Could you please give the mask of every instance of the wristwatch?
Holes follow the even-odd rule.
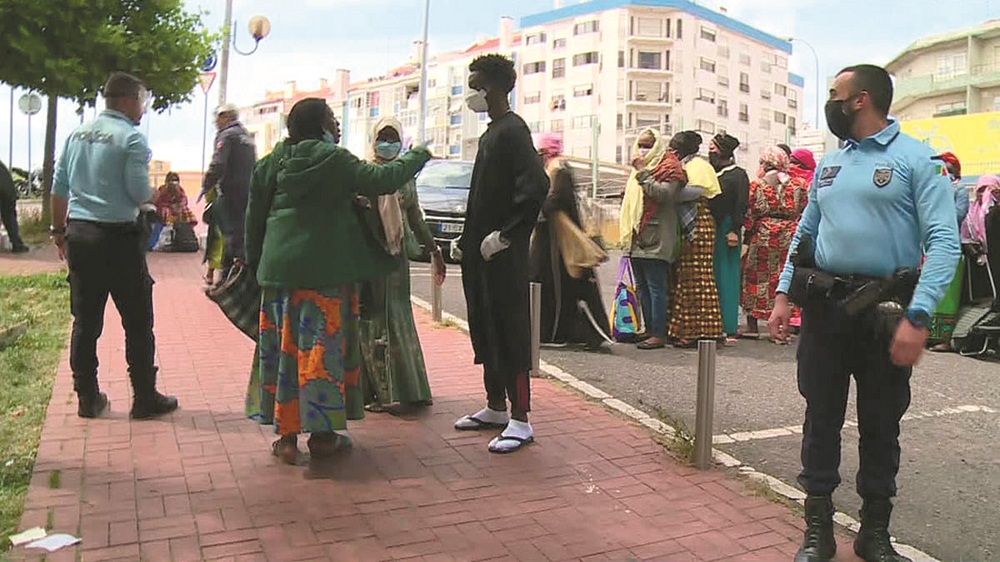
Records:
[[[928,329],[930,322],[930,314],[922,310],[909,308],[905,313],[905,317],[908,322],[915,327],[921,329]]]
[[[50,226],[50,235],[55,236],[60,236],[64,235],[66,231],[65,227],[58,228],[54,226]]]

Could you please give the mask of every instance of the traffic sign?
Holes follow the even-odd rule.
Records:
[[[200,70],[203,72],[210,72],[214,70],[217,64],[217,58],[214,52],[211,52],[203,61]]]
[[[29,92],[29,93],[22,95],[18,103],[19,108],[22,113],[30,116],[38,113],[42,107],[42,100],[40,96],[33,92]]]
[[[199,74],[199,81],[203,90],[203,93],[207,94],[213,84],[216,77],[216,72],[205,72]]]

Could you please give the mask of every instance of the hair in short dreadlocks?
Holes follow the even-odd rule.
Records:
[[[480,56],[473,60],[469,67],[470,72],[480,72],[489,84],[496,87],[501,88],[503,92],[508,93],[514,88],[517,76],[512,60],[505,56],[495,53]]]

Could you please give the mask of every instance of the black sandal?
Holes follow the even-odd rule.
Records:
[[[299,451],[297,445],[297,435],[295,436],[283,436],[272,443],[272,454],[286,464],[293,465],[297,463],[299,455]]]

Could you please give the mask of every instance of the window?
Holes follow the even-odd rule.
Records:
[[[593,64],[598,64],[598,52],[588,52],[586,53],[581,53],[574,55],[574,61],[573,59],[574,66],[579,66]]]
[[[683,20],[679,18],[677,19],[676,30],[676,38],[678,39],[682,39],[683,37],[682,29]]]
[[[665,22],[665,37],[670,38],[672,34],[672,20],[668,18]]]
[[[769,82],[763,82],[760,92],[761,99],[766,100],[770,100],[772,96],[771,97],[772,84]]]
[[[528,123],[529,129],[531,132],[536,134],[541,132],[542,128],[542,121],[533,121]]]
[[[593,85],[591,84],[574,87],[574,97],[584,97],[591,96],[593,92]]]
[[[562,132],[564,129],[564,121],[561,119],[555,119],[550,122],[550,130],[553,132]]]
[[[700,30],[700,35],[701,39],[712,42],[716,42],[716,31],[702,26]]]
[[[525,64],[523,74],[527,75],[545,72],[546,68],[546,61],[539,61]]]
[[[380,92],[375,91],[373,92],[368,92],[366,95],[366,107],[378,107],[380,102]]]
[[[552,78],[563,78],[565,75],[566,58],[553,59],[552,72]]]
[[[584,116],[573,116],[572,127],[574,129],[587,129],[591,128],[592,124],[592,117],[588,115]]]
[[[772,68],[772,64],[768,61],[764,60],[762,60],[760,64],[760,68],[762,72],[766,73],[770,73]]]
[[[775,94],[779,96],[787,97],[788,93],[788,87],[783,84],[775,84]]]
[[[996,96],[993,101],[993,105],[994,111],[1000,111],[1000,96]]]
[[[526,40],[526,45],[533,45],[542,44],[546,43],[547,39],[545,32],[527,35]]]
[[[770,130],[771,126],[771,120],[765,117],[762,117],[759,122],[759,125],[760,129],[765,130]]]
[[[534,92],[532,93],[525,94],[524,100],[524,104],[527,105],[532,104],[536,104],[540,102],[541,92]]]
[[[955,102],[942,104],[938,104],[935,109],[934,117],[939,117],[957,115],[963,115],[967,113],[966,101],[957,101]]]
[[[450,125],[454,126],[462,124],[462,114],[460,113],[450,114],[449,121]]]
[[[788,116],[788,126],[792,133],[794,135],[796,131],[796,120],[794,116]]]
[[[741,92],[748,93],[750,92],[749,77],[748,73],[742,72],[741,71],[740,76],[739,88]]]
[[[619,113],[618,112],[616,122],[616,127],[621,130],[624,126],[623,121],[623,114]]]
[[[618,53],[618,68],[625,68],[625,53],[622,49]]]
[[[701,70],[704,70],[710,72],[715,73],[716,69],[716,63],[710,59],[702,58],[700,60],[700,66]]]
[[[636,115],[636,128],[641,129],[649,127],[659,127],[660,123],[660,116],[657,114],[645,114],[641,113]]]
[[[703,88],[699,88],[698,93],[697,100],[712,103],[714,104],[716,99],[714,91]]]
[[[550,109],[554,111],[558,111],[565,110],[566,106],[566,102],[564,96],[561,94],[552,97],[550,105]]]
[[[574,26],[574,34],[575,36],[599,32],[599,22],[596,20],[588,21],[588,22],[578,23]]]
[[[728,45],[724,45],[720,44],[717,48],[717,52],[718,56],[722,58],[729,59],[730,57],[730,50]]]
[[[555,39],[553,42],[553,49],[561,49],[566,47],[567,40],[565,38],[561,38],[559,39]]]
[[[452,85],[451,88],[451,95],[454,96],[462,95],[465,88],[461,85]]]
[[[713,123],[703,120],[698,120],[696,124],[697,130],[711,135],[715,133],[715,126]]]
[[[662,27],[662,21],[658,18],[647,18],[641,17],[636,19],[638,19],[637,32],[636,34],[643,37],[661,37]]]
[[[938,56],[938,68],[934,79],[941,80],[947,80],[959,76],[967,75],[968,71],[967,53],[955,53]]]
[[[461,154],[461,147],[458,145],[450,145],[448,151],[449,155],[452,156],[457,156]]]
[[[783,113],[778,112],[774,112],[774,122],[780,124],[786,124],[787,122],[787,116]]]
[[[774,65],[782,69],[788,69],[788,63],[787,58],[776,53],[774,59]]]
[[[718,77],[718,84],[723,87],[728,88],[730,83],[729,78],[730,77],[726,76],[720,74]]]
[[[788,107],[793,109],[798,107],[797,92],[794,90],[788,90]]]
[[[750,54],[746,52],[740,53],[739,60],[741,64],[749,66],[752,63]]]
[[[622,162],[622,147],[620,146],[616,146],[616,163],[621,164]]]
[[[629,84],[633,89],[632,101],[647,102],[663,101],[661,98],[661,83],[653,81],[640,81]]]
[[[739,115],[738,117],[740,122],[749,123],[749,116],[748,105],[745,103],[740,103],[739,108]]]
[[[717,106],[717,114],[719,117],[728,118],[729,114],[728,101],[724,99],[719,99]]]
[[[428,87],[429,89],[437,87],[436,86],[436,79],[429,79],[428,82]]]
[[[638,68],[643,69],[658,70],[662,69],[662,53],[658,52],[638,51]]]

